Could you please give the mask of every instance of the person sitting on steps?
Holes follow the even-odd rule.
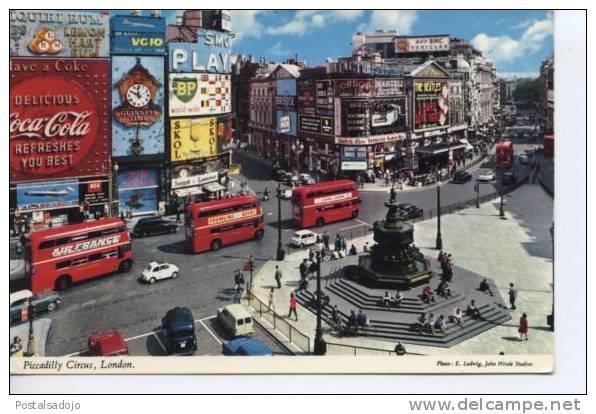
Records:
[[[494,295],[486,278],[482,280],[479,286],[479,290],[483,292],[487,292],[488,293],[492,296],[494,296]]]
[[[448,283],[446,280],[442,280],[439,284],[437,288],[437,294],[446,299],[446,298],[451,297],[451,291],[449,287]]]
[[[475,300],[472,299],[470,303],[468,305],[466,309],[466,313],[475,319],[482,319],[481,313],[480,312],[476,305]]]
[[[427,303],[434,303],[435,301],[434,294],[431,286],[430,283],[423,288],[422,293],[422,300]]]
[[[389,308],[390,306],[391,301],[391,297],[388,291],[385,291],[385,293],[381,300],[381,303],[384,308]]]
[[[403,302],[403,294],[398,290],[397,290],[395,295],[392,299],[391,297],[391,305],[397,308],[399,308],[401,305],[402,300]]]

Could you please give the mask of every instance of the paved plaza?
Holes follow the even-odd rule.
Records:
[[[457,267],[493,280],[502,297],[507,301],[509,284],[513,282],[518,290],[517,310],[511,311],[511,320],[451,347],[443,348],[432,346],[407,344],[408,353],[427,355],[448,354],[452,355],[463,354],[549,354],[554,352],[554,336],[546,322],[547,315],[551,313],[552,299],[552,250],[549,229],[552,222],[553,201],[539,185],[528,184],[508,195],[505,200],[506,219],[499,219],[499,199],[482,204],[479,209],[471,208],[449,215],[443,215],[441,221],[444,250],[452,254]],[[290,293],[297,288],[299,277],[298,266],[307,253],[298,251],[289,255],[284,262],[267,261],[255,276],[254,291],[258,298],[266,303],[269,290],[275,286],[274,274],[276,265],[280,266],[283,272],[282,289],[275,289],[274,300],[277,313],[287,316]],[[435,258],[436,219],[415,223],[415,243],[426,257]],[[394,349],[395,341],[385,341],[362,337],[338,338],[327,333],[325,339],[330,342],[390,350]],[[315,314],[299,305],[297,322],[292,319],[286,319],[298,329],[312,338],[316,322]],[[524,312],[528,314],[530,328],[528,341],[519,342],[517,329],[520,316]],[[369,236],[352,240],[360,252],[365,242],[372,243],[372,231]],[[325,263],[332,267],[340,268],[353,258]],[[330,327],[324,323],[324,331],[329,333]]]

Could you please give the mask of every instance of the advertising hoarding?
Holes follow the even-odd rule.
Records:
[[[109,60],[49,59],[10,59],[10,115],[9,119],[10,177],[11,182],[37,180],[45,178],[58,178],[107,174],[109,169]]]
[[[119,172],[117,178],[119,209],[119,213],[126,213],[130,212],[134,215],[151,213],[157,211],[157,203],[158,175],[156,169],[139,169],[141,170],[125,171]]]
[[[219,177],[219,173],[217,171],[213,172],[199,172],[193,165],[185,165],[178,167],[174,167],[172,171],[172,178],[171,185],[172,189],[176,189],[203,185],[209,183],[217,181]]]
[[[409,37],[395,37],[395,49],[396,53],[412,53],[425,52],[450,51],[450,40],[448,35],[444,35],[442,36],[431,36]]]
[[[287,134],[293,136],[297,136],[297,115],[295,111],[282,110],[278,109],[277,112],[277,133]]]
[[[414,83],[414,130],[421,130],[440,127],[445,127],[449,125],[448,113],[449,109],[448,105],[449,91],[448,81],[426,80],[416,80]]]
[[[17,206],[21,212],[26,212],[74,207],[79,205],[79,184],[77,180],[67,180],[63,181],[55,181],[39,182],[28,184],[18,184],[16,188],[17,198]]]
[[[360,171],[367,170],[368,166],[368,165],[367,161],[342,161],[341,164],[341,170],[346,171]]]
[[[230,75],[185,73],[183,74],[169,74],[169,112],[170,116],[196,116],[221,114],[231,112],[231,84]]]
[[[109,181],[106,179],[101,180],[85,179],[81,179],[79,182],[79,199],[80,203],[88,202],[91,205],[103,204],[109,202]]]
[[[341,159],[347,161],[367,161],[367,146],[341,146]]]
[[[109,16],[93,13],[62,11],[34,10],[11,10],[9,15],[10,25],[10,56],[27,57],[66,58],[90,58],[109,57]]]
[[[333,116],[334,110],[334,88],[332,80],[320,80],[316,82],[316,114],[323,116]]]
[[[400,78],[399,79],[383,78],[376,78],[374,81],[374,89],[373,93],[374,97],[380,97],[401,96],[405,95],[404,80]]]
[[[293,79],[280,79],[276,80],[276,96],[296,96],[296,80],[292,78]]]
[[[224,32],[220,32],[209,30],[198,29],[197,43],[183,42],[169,42],[169,72],[196,72],[227,73],[231,72],[230,54],[231,44],[231,34]]]
[[[373,79],[346,79],[344,80],[335,80],[335,86],[336,96],[341,98],[362,97],[372,97],[373,91]]]
[[[204,117],[202,118],[189,118],[175,119],[170,121],[170,157],[171,161],[182,161],[209,157],[217,154],[217,122],[216,117]]]
[[[316,111],[316,107],[315,102],[316,97],[315,80],[298,80],[298,96],[297,100],[298,110],[299,113],[304,114],[315,115]]]
[[[233,119],[231,114],[226,115],[221,115],[217,117],[217,154],[230,150],[234,131],[233,128]]]
[[[388,99],[348,100],[342,101],[342,135],[347,136],[361,136],[385,134],[404,131],[406,128],[405,98]]]
[[[155,56],[148,57],[120,56],[113,56],[112,61],[112,106],[113,110],[112,125],[112,156],[124,156],[159,154],[164,152],[164,115],[162,109],[164,105],[164,75],[163,58]]]
[[[299,114],[299,132],[311,133],[325,135],[333,135],[335,131],[333,123],[333,118],[328,117],[324,117],[304,115]]]
[[[163,56],[165,53],[165,19],[160,17],[130,16],[113,16],[111,19],[111,54],[136,55],[159,55]]]
[[[393,142],[402,141],[406,139],[406,133],[404,132],[390,134],[361,137],[349,137],[335,136],[335,143],[341,145],[350,145],[354,146],[359,145],[372,145]]]

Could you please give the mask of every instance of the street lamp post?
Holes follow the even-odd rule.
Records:
[[[437,228],[436,245],[436,249],[441,251],[443,247],[441,231],[441,208],[440,195],[440,191],[442,184],[439,180],[436,187],[437,189]]]
[[[118,163],[114,163],[113,168],[113,177],[115,178],[112,178],[112,173],[110,173],[110,177],[111,179],[109,184],[110,188],[109,187],[110,192],[109,203],[109,216],[113,216],[114,215],[114,211],[116,211],[116,216],[117,214],[117,207],[115,210],[113,204],[115,200],[113,199],[115,194],[117,197],[117,191],[114,191],[113,188],[114,187],[116,182],[117,182],[117,176],[119,169]]]
[[[283,261],[285,256],[285,252],[282,247],[282,241],[281,218],[281,195],[282,191],[281,187],[281,183],[278,183],[277,193],[278,205],[278,238],[276,258],[279,261]]]
[[[321,286],[321,256],[320,252],[317,252],[317,282],[316,286],[317,298],[317,310],[316,317],[317,317],[315,334],[314,343],[314,355],[324,355],[326,352],[326,344],[323,338],[322,331],[321,321],[322,317],[321,302],[322,297]]]
[[[502,190],[500,193],[500,200],[499,217],[502,219],[506,219],[504,211],[504,194]]]

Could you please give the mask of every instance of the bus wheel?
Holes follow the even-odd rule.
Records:
[[[258,230],[255,234],[255,238],[256,240],[260,240],[262,239],[264,235],[264,231],[262,230]]]
[[[358,217],[359,211],[357,210],[353,210],[351,214],[352,218],[354,219]]]
[[[211,250],[216,251],[220,249],[221,247],[221,241],[219,240],[214,240],[211,245]]]
[[[122,272],[126,272],[130,271],[132,265],[130,260],[125,260],[121,262],[119,266],[119,271]]]
[[[55,285],[56,290],[60,291],[69,288],[72,283],[72,280],[70,276],[66,275],[60,277],[56,280]]]
[[[325,223],[324,224],[324,219],[321,217],[316,220],[316,226],[318,227],[322,227]]]

